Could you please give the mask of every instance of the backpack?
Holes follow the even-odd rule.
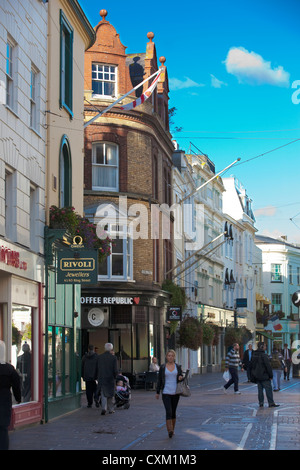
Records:
[[[273,354],[270,360],[271,365],[272,369],[282,369],[282,366],[279,355],[278,353],[273,353]]]

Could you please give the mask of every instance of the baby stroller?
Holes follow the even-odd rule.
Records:
[[[128,409],[130,406],[131,393],[131,389],[129,383],[129,379],[125,376],[121,374],[119,374],[116,379],[116,383],[115,400],[115,404],[116,408],[122,409]]]

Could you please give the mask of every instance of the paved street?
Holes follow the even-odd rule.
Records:
[[[130,408],[126,410],[118,410],[113,414],[103,416],[100,409],[86,408],[85,397],[83,397],[82,408],[69,414],[42,425],[37,425],[10,433],[10,450],[90,450],[121,451],[115,455],[140,455],[138,451],[161,451],[165,453],[182,450],[182,457],[187,454],[192,461],[194,453],[199,450],[300,450],[300,378],[282,381],[281,391],[274,393],[275,402],[281,405],[277,408],[269,408],[266,402],[264,408],[258,408],[256,384],[247,383],[246,373],[240,373],[240,387],[241,395],[235,395],[231,386],[226,396],[221,389],[224,383],[221,373],[193,375],[190,381],[192,396],[188,398],[181,398],[178,407],[176,430],[173,438],[169,439],[166,432],[164,411],[162,400],[155,400],[155,391],[133,390]],[[102,458],[115,456],[113,452],[104,452]]]

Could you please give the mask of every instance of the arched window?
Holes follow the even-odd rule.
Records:
[[[67,207],[72,205],[72,166],[70,146],[68,139],[65,134],[62,138],[61,142],[59,160],[59,185],[60,197],[59,199],[60,207]]]

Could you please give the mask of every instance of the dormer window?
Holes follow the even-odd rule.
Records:
[[[93,97],[101,97],[112,98],[116,97],[116,76],[117,68],[116,66],[93,63],[92,66],[92,83]]]

